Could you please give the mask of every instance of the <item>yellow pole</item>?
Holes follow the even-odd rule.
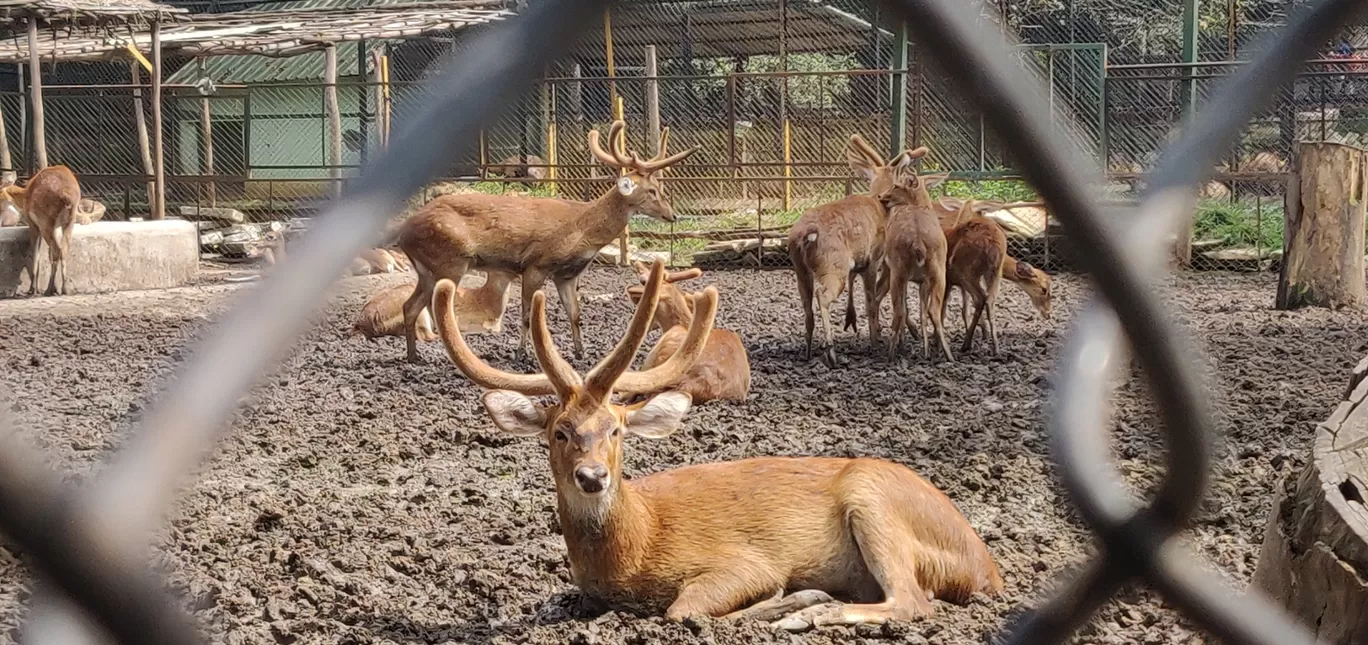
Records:
[[[783,125],[783,141],[784,173],[785,177],[784,188],[783,210],[787,211],[791,209],[791,179],[792,175],[791,126],[790,120],[786,119]]]
[[[389,65],[389,60],[387,54],[381,57],[381,77],[383,101],[384,107],[382,135],[382,146],[387,147],[390,139],[391,99]]]
[[[558,190],[557,182],[558,174],[557,162],[558,157],[557,152],[557,136],[556,123],[550,120],[547,124],[547,144],[548,164],[547,173],[549,181],[549,189],[552,195],[558,195]]]

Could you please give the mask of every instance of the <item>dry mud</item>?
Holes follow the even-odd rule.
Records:
[[[1006,594],[959,607],[937,602],[933,619],[887,626],[830,629],[795,637],[758,625],[704,621],[681,624],[582,607],[569,575],[553,512],[553,491],[541,442],[498,435],[479,407],[476,390],[448,363],[437,344],[424,345],[425,365],[404,364],[400,339],[372,343],[343,334],[368,293],[407,275],[346,279],[315,329],[242,406],[230,436],[182,496],[156,546],[171,582],[220,643],[496,643],[851,642],[984,643],[1092,553],[1092,541],[1058,485],[1044,426],[1053,366],[1070,314],[1086,296],[1081,278],[1057,278],[1056,321],[1039,320],[1022,293],[1006,285],[1001,310],[1002,355],[979,350],[950,366],[915,358],[893,366],[843,333],[839,370],[801,359],[801,320],[791,273],[712,272],[698,282],[716,284],[723,292],[719,323],[744,335],[753,363],[754,393],[747,403],[711,403],[692,412],[684,429],[666,440],[630,442],[626,464],[629,477],[684,464],[765,455],[879,456],[908,464],[948,493],[988,543],[1007,580]],[[1210,395],[1225,437],[1216,447],[1212,485],[1191,536],[1196,550],[1240,590],[1252,574],[1274,484],[1303,463],[1315,424],[1337,403],[1348,370],[1368,349],[1362,316],[1344,311],[1274,312],[1272,276],[1200,274],[1176,277],[1173,309],[1210,355]],[[0,302],[0,396],[18,425],[80,482],[120,442],[198,339],[248,286],[211,285],[162,292]],[[1148,592],[1129,589],[1075,638],[1083,643],[1184,643],[1204,640],[1176,611]],[[1113,443],[1122,472],[1139,491],[1160,480],[1161,443],[1139,378],[1120,387]],[[631,311],[622,290],[635,279],[625,271],[593,268],[584,278],[585,330],[590,356],[600,356],[619,338]],[[31,586],[20,554],[0,550],[0,642],[12,640]],[[515,311],[503,336],[472,338],[474,348],[496,364],[525,371],[533,365],[516,351]],[[550,293],[556,336],[569,345],[563,315]]]

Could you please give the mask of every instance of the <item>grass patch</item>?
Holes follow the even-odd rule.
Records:
[[[1275,203],[1263,205],[1261,210],[1254,204],[1243,202],[1231,202],[1227,200],[1201,200],[1198,205],[1194,228],[1194,239],[1200,241],[1214,239],[1223,240],[1222,247],[1255,247],[1265,249],[1281,249],[1283,244],[1283,208],[1281,204]]]

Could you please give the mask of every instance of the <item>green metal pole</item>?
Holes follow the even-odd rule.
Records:
[[[1198,8],[1198,0],[1183,0],[1182,17],[1182,62],[1188,64],[1185,73],[1188,77],[1195,76],[1197,71],[1191,64],[1197,63]],[[1196,106],[1196,81],[1192,78],[1187,78],[1181,83],[1180,106],[1184,121],[1192,115]]]
[[[905,22],[900,22],[896,28],[892,55],[890,59],[891,68],[897,71],[894,76],[893,101],[891,117],[889,151],[890,158],[899,154],[905,148],[907,136],[908,70],[909,63],[908,30]]]

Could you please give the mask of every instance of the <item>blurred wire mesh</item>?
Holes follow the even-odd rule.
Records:
[[[861,189],[840,163],[843,136],[856,130],[895,149],[924,143],[935,151],[927,168],[956,172],[951,191],[1027,201],[1036,195],[1017,178],[1014,159],[1030,158],[1020,168],[1091,255],[1084,261],[1116,316],[1099,304],[1086,310],[1062,367],[1054,433],[1066,481],[1105,545],[1104,555],[1063,593],[1020,624],[1016,642],[1059,642],[1125,582],[1137,577],[1149,581],[1200,624],[1235,643],[1295,643],[1310,637],[1253,594],[1237,599],[1194,567],[1174,541],[1202,490],[1209,428],[1182,344],[1148,288],[1167,226],[1212,199],[1241,207],[1252,198],[1258,219],[1284,177],[1293,142],[1307,135],[1350,140],[1360,117],[1345,108],[1358,93],[1355,62],[1318,62],[1294,81],[1295,67],[1346,18],[1353,1],[1329,0],[1298,15],[1267,14],[1264,20],[1291,20],[1289,33],[1229,79],[1230,64],[1144,62],[1147,56],[1165,57],[1174,37],[1168,20],[1113,14],[1119,3],[1069,5],[1068,45],[1030,42],[1059,35],[1053,20],[1004,3],[994,15],[954,2],[891,2],[892,15],[870,8],[778,2],[781,53],[763,53],[774,22],[770,4],[745,5],[757,14],[727,15],[733,36],[688,39],[657,51],[657,74],[612,55],[595,69],[597,43],[591,29],[567,65],[549,50],[571,15],[583,19],[583,10],[547,0],[516,21],[493,29],[483,47],[461,38],[443,48],[466,64],[458,74],[427,79],[426,65],[385,75],[388,63],[359,49],[343,101],[351,142],[341,164],[306,163],[313,123],[322,131],[322,85],[289,81],[174,88],[166,103],[176,202],[242,205],[263,218],[277,218],[275,188],[267,188],[268,211],[251,210],[257,184],[294,186],[278,205],[285,214],[307,212],[361,165],[369,170],[348,183],[352,195],[329,206],[326,221],[291,259],[302,271],[277,273],[207,344],[163,403],[148,416],[145,432],[108,473],[109,484],[73,501],[10,439],[0,454],[0,516],[40,570],[111,633],[127,642],[186,642],[194,638],[136,566],[137,537],[169,494],[169,486],[211,441],[239,395],[289,342],[328,282],[411,191],[523,190],[588,197],[608,178],[577,151],[587,129],[616,115],[629,118],[631,147],[650,151],[648,94],[658,93],[662,123],[676,131],[675,146],[702,145],[704,150],[669,176],[677,209],[696,214],[685,226],[733,242],[759,241],[752,262],[765,264],[766,232],[777,236],[802,207]],[[1168,431],[1170,476],[1153,508],[1138,509],[1106,477],[1103,373],[1114,366],[1123,331],[1138,344]],[[112,84],[84,92],[53,83],[52,128],[55,158],[122,190],[131,216],[147,182],[136,155],[101,138],[103,129],[137,123],[146,106],[136,86]],[[1104,169],[1114,198],[1134,195],[1143,170],[1158,170],[1122,245],[1100,219],[1101,200],[1090,189]],[[81,624],[63,621],[68,605],[46,596],[28,635],[71,637]],[[633,13],[667,12],[671,4],[629,3],[616,23],[663,42],[681,29],[650,32],[652,21],[632,22]],[[507,95],[531,61],[507,53],[547,59],[541,84],[494,108],[486,97]],[[904,47],[906,36],[880,26],[900,14],[912,18],[924,49],[938,51],[944,68]],[[1212,186],[1189,186],[1228,149],[1224,195]],[[1245,55],[1251,25],[1227,24],[1226,55]],[[634,238],[677,247],[696,240],[638,226]],[[1185,38],[1188,50],[1208,56],[1220,38]],[[246,359],[236,349],[245,334],[269,351]],[[1163,144],[1181,121],[1193,128],[1162,157]],[[108,501],[121,492],[138,505],[126,518]],[[706,12],[674,11],[686,35]],[[1010,49],[984,32],[1019,34],[1026,43]],[[823,31],[823,24],[864,23],[862,31]],[[441,177],[481,180],[466,188],[429,181]],[[457,148],[430,146],[433,133],[449,134]],[[1221,109],[1188,120],[1205,97]],[[401,138],[392,149],[376,152],[392,127]],[[1250,170],[1262,152],[1275,159],[1268,170]],[[1038,237],[1049,254],[1049,235],[1020,239],[1027,254]],[[498,122],[479,130],[476,120],[488,115]],[[712,249],[684,249],[694,260]],[[515,45],[533,42],[542,48],[524,52]],[[442,124],[448,110],[466,117]],[[1134,97],[1119,110],[1114,95]]]

